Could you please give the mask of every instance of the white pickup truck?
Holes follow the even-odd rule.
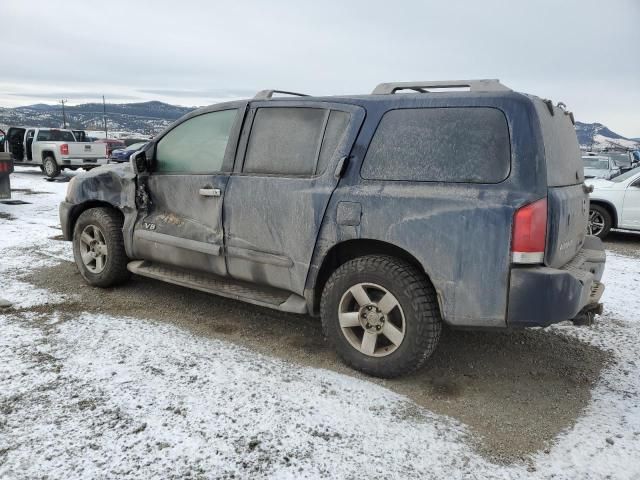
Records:
[[[100,165],[108,163],[106,148],[106,144],[87,142],[78,142],[72,131],[65,129],[14,127],[9,127],[5,139],[4,151],[10,152],[15,165],[39,166],[46,175],[52,178],[58,176],[63,168],[68,168],[74,170],[78,168],[90,169]]]

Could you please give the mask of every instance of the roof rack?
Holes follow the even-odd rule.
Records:
[[[308,96],[308,95],[300,93],[288,91],[278,90],[262,90],[257,93],[253,98],[255,100],[267,100],[272,98],[275,93],[288,95],[299,96]]]
[[[486,92],[511,91],[511,89],[500,83],[498,79],[480,79],[476,80],[457,80],[435,81],[400,82],[384,83],[378,84],[371,94],[392,94],[399,90],[413,90],[420,93],[428,93],[430,88],[442,89],[453,88],[468,87],[471,92]]]

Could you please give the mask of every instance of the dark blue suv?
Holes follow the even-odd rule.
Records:
[[[73,179],[59,211],[65,238],[72,241],[79,271],[90,284],[107,287],[124,281],[133,273],[280,310],[321,316],[326,337],[349,365],[373,375],[392,378],[420,367],[436,348],[442,322],[455,328],[538,327],[599,312],[605,256],[600,239],[585,235],[589,205],[572,114],[549,101],[510,90],[495,80],[392,83],[379,85],[372,94],[340,97],[276,96],[277,91],[262,91],[253,99],[219,104],[194,111],[177,121],[132,158],[130,165],[100,167]]]

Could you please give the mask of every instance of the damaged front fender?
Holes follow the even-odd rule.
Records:
[[[60,206],[60,219],[64,237],[67,241],[72,239],[74,225],[77,219],[84,210],[101,206],[117,208],[124,216],[123,234],[127,253],[131,252],[131,235],[137,214],[136,201],[136,176],[129,164],[120,164],[118,165],[106,165],[78,175],[70,181],[65,200]]]

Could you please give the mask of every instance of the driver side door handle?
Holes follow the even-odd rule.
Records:
[[[212,197],[220,197],[221,195],[221,189],[217,188],[214,188],[206,187],[204,188],[200,188],[199,190],[199,194],[203,196]]]

